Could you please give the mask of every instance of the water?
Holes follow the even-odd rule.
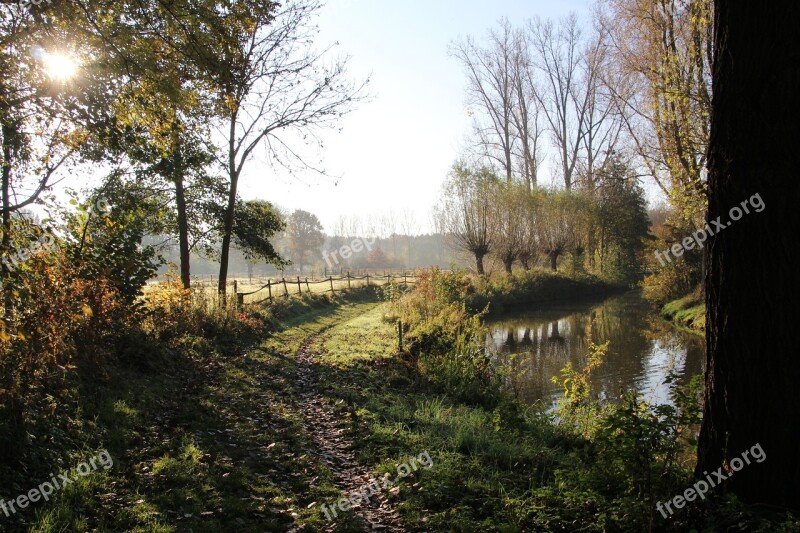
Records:
[[[669,386],[663,383],[670,368],[679,374],[678,384],[686,384],[693,375],[702,374],[704,363],[704,342],[702,338],[673,328],[654,313],[652,307],[635,291],[597,303],[548,306],[546,310],[519,311],[490,321],[486,342],[496,359],[509,365],[513,371],[508,384],[524,400],[532,403],[540,400],[553,405],[564,389],[551,381],[551,376],[560,376],[560,370],[570,361],[575,369],[585,368],[590,341],[598,345],[610,340],[610,345],[601,365],[590,378],[593,395],[602,399],[617,399],[622,391],[635,389],[643,393],[648,401],[662,403],[669,402]]]

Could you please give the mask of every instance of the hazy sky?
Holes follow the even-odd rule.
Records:
[[[311,172],[291,177],[287,171],[266,168],[258,161],[253,161],[243,176],[241,191],[245,199],[262,198],[292,210],[299,208],[316,213],[329,232],[339,216],[379,214],[413,208],[421,231],[431,230],[431,211],[449,169],[459,153],[470,127],[465,104],[465,77],[459,64],[447,54],[448,44],[459,36],[472,35],[480,38],[503,16],[517,24],[535,16],[556,18],[575,10],[584,22],[588,20],[589,2],[585,0],[546,1],[542,0],[408,0],[401,2],[386,0],[330,0],[320,12],[318,46],[339,42],[338,52],[351,55],[350,74],[355,80],[370,77],[369,91],[374,97],[342,121],[343,131],[323,135],[325,170],[342,179],[321,178]]]

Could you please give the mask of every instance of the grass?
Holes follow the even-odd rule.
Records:
[[[106,448],[115,462],[112,470],[94,473],[55,495],[51,502],[30,507],[1,523],[4,531],[196,531],[285,531],[291,527],[322,523],[316,509],[307,507],[316,500],[336,493],[329,471],[311,453],[313,446],[305,435],[296,392],[294,353],[306,337],[376,306],[376,294],[371,291],[335,300],[298,301],[292,309],[283,309],[284,323],[265,339],[224,353],[201,343],[199,349],[155,357],[145,366],[121,364],[109,371],[106,381],[83,383],[75,396],[80,399],[81,440],[92,450]],[[78,456],[64,449],[64,465],[78,464]],[[20,482],[19,487],[32,488],[40,482],[35,474],[31,480]]]
[[[397,350],[396,325],[374,291],[357,291],[336,299],[313,296],[282,301],[267,312],[274,327],[264,336],[243,339],[182,337],[179,349],[149,353],[144,351],[76,384],[72,448],[63,442],[61,470],[104,448],[115,461],[110,471],[98,471],[57,493],[49,503],[33,506],[0,523],[4,531],[64,532],[68,531],[203,532],[318,531],[327,524],[318,504],[340,497],[332,472],[321,462],[305,429],[298,399],[295,353],[306,339],[316,334],[312,348],[323,355],[315,368],[319,391],[341,416],[341,429],[356,446],[357,458],[379,477],[422,452],[429,452],[434,466],[420,469],[400,481],[388,495],[413,531],[623,531],[632,524],[631,506],[649,507],[627,491],[613,471],[640,464],[632,460],[606,464],[599,444],[560,428],[546,414],[514,402],[500,402],[488,407],[475,399],[461,398],[429,382],[414,358]],[[31,464],[31,471],[18,477],[9,498],[39,484],[54,467]],[[688,529],[686,516],[677,516],[656,525],[666,530]],[[690,483],[689,471],[657,498],[663,501]],[[720,523],[734,516],[746,530],[754,522],[735,505]],[[337,531],[357,530],[349,512],[337,525]],[[610,443],[622,440],[615,433]]]
[[[674,301],[669,302],[662,307],[661,311],[661,315],[666,319],[671,321],[680,327],[696,334],[703,335],[705,330],[706,312],[705,303],[701,294],[695,293]]]
[[[500,412],[457,402],[446,395],[434,393],[408,360],[391,356],[397,352],[395,325],[384,319],[385,309],[376,308],[361,316],[332,328],[317,345],[325,354],[319,378],[331,403],[342,402],[348,406],[351,438],[358,443],[361,462],[374,465],[375,475],[391,471],[408,457],[428,450],[435,465],[401,481],[399,494],[394,495],[409,524],[419,524],[430,531],[477,530],[492,526],[492,530],[518,530],[521,520],[518,504],[534,479],[543,480],[552,477],[557,452],[551,446],[556,439],[549,424],[542,424],[534,410],[525,411],[518,427],[508,428]]]

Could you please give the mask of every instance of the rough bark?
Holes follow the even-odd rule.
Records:
[[[709,168],[709,220],[730,220],[729,210],[758,193],[765,204],[764,212],[747,214],[710,239],[706,257],[707,351],[705,407],[698,452],[697,477],[721,468],[730,470],[730,462],[759,443],[767,457],[763,462],[747,464],[724,484],[743,501],[778,508],[800,508],[800,456],[796,450],[800,437],[800,396],[795,392],[800,381],[800,361],[797,357],[800,336],[795,308],[798,300],[798,251],[796,231],[800,222],[800,181],[796,178],[800,162],[800,107],[797,96],[800,91],[800,5],[796,2],[729,2],[715,0],[715,48]]]
[[[480,275],[484,275],[483,255],[479,255],[477,254],[475,255],[477,272]]]
[[[557,260],[559,253],[557,252],[551,252],[549,253],[550,263],[551,268],[553,271],[557,271]]]

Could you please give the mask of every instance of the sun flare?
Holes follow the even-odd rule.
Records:
[[[77,71],[78,65],[77,61],[68,55],[61,53],[45,53],[43,59],[47,74],[53,79],[65,81],[73,77]]]

